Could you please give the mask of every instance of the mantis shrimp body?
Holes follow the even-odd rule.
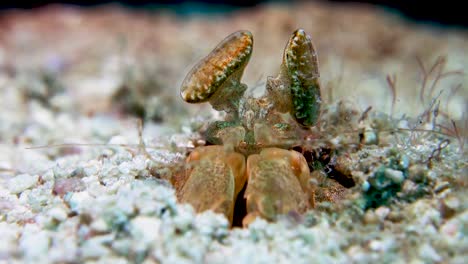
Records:
[[[206,140],[214,146],[197,147],[188,157],[185,174],[174,182],[179,202],[190,203],[198,213],[210,209],[223,214],[232,222],[237,197],[246,184],[245,194],[247,214],[243,219],[244,227],[258,217],[273,221],[281,214],[286,214],[292,211],[302,213],[314,206],[314,193],[310,183],[310,172],[305,158],[298,152],[291,150],[291,142],[297,141],[302,130],[307,129],[315,124],[320,113],[321,102],[317,56],[310,37],[302,29],[298,29],[291,36],[285,48],[279,76],[268,78],[264,95],[257,98],[243,96],[247,86],[241,82],[243,72],[250,58],[253,48],[253,37],[249,31],[238,31],[228,36],[207,56],[194,66],[185,79],[181,88],[181,96],[186,102],[193,103],[209,102],[215,110],[226,112],[225,120],[211,123],[206,134]]]

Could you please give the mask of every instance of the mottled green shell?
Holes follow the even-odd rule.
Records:
[[[217,91],[230,76],[243,70],[247,64],[251,56],[253,45],[253,39],[252,34],[248,31],[238,31],[225,38],[222,42],[218,44],[216,48],[196,65],[192,69],[187,75],[181,87],[181,96],[186,102],[193,103],[199,103],[208,101]]]
[[[284,53],[283,62],[289,78],[293,107],[291,113],[299,124],[306,127],[313,126],[318,120],[320,113],[321,98],[320,91],[318,63],[317,56],[310,37],[302,29],[298,29],[293,34],[286,46]]]

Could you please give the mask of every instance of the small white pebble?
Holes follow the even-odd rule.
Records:
[[[385,176],[390,179],[395,183],[402,183],[404,179],[404,176],[402,171],[395,170],[387,168],[384,173],[385,173]]]
[[[461,208],[461,204],[460,200],[456,197],[452,197],[447,197],[444,201],[445,205],[449,208],[453,210],[459,210]]]
[[[387,217],[390,212],[390,209],[388,207],[382,206],[378,208],[375,211],[376,216],[377,216],[381,223],[382,222],[383,222],[386,217]]]
[[[364,181],[361,186],[362,191],[367,192],[369,190],[370,186],[369,182],[368,181]]]
[[[114,237],[113,233],[109,235],[97,236],[89,239],[84,242],[81,249],[82,249],[82,256],[84,259],[91,258],[100,258],[108,256],[111,252],[110,250],[106,245],[107,243],[112,242],[114,238]]]
[[[95,202],[94,198],[86,191],[81,191],[83,192],[78,192],[72,193],[70,197],[65,201],[67,201],[69,205],[71,210],[79,212],[86,209],[87,208],[92,208],[92,207]]]
[[[381,241],[377,240],[372,240],[369,244],[369,248],[374,251],[381,251],[383,250],[383,246]]]
[[[42,173],[42,180],[47,181],[45,182],[49,181],[52,181],[56,178],[54,178],[55,176],[53,171],[51,170],[46,171],[43,175]]]
[[[193,222],[195,218],[195,213],[193,209],[194,208],[189,205],[185,205],[179,207],[178,215],[177,216],[173,218],[173,225],[177,228],[181,230],[188,230],[193,223]]]
[[[130,225],[130,232],[133,238],[137,241],[137,245],[143,250],[147,248],[151,242],[155,240],[158,236],[161,224],[161,221],[158,219],[146,216],[138,216],[131,220]]]
[[[44,256],[49,249],[49,243],[50,237],[46,231],[42,230],[37,226],[32,224],[27,224],[23,230],[21,237],[19,241],[19,247],[22,252],[27,260],[32,261],[36,260],[42,256]]]
[[[57,207],[55,207],[48,211],[48,215],[53,218],[59,221],[63,221],[67,219],[67,213],[63,208]]]
[[[448,222],[441,226],[439,230],[440,230],[440,233],[446,236],[451,237],[455,237],[458,233],[458,223],[454,221],[448,221]]]
[[[100,217],[92,222],[90,226],[93,231],[101,232],[105,232],[109,230],[109,226],[108,225],[104,220],[104,219]]]
[[[442,258],[432,246],[427,243],[426,243],[419,247],[419,256],[426,262],[433,263],[442,261]]]
[[[377,136],[375,132],[373,131],[366,131],[364,134],[364,141],[366,145],[377,144]]]
[[[31,176],[33,175],[25,174],[20,174],[13,178],[8,182],[8,189],[9,189],[11,193],[16,194],[20,193],[32,187],[37,183],[39,176],[37,175]]]

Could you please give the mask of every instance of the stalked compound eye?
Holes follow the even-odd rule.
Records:
[[[284,50],[283,63],[286,69],[290,85],[292,101],[292,105],[291,113],[299,124],[306,127],[312,126],[316,123],[320,113],[321,97],[320,93],[319,74],[317,55],[310,38],[303,29],[298,29],[292,35]]]
[[[193,67],[184,80],[181,89],[181,96],[186,102],[193,103],[199,103],[208,101],[231,76],[236,73],[239,79],[250,58],[253,46],[253,39],[252,34],[248,31],[237,31],[227,37],[209,54]]]

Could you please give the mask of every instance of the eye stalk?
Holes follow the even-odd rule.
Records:
[[[268,77],[265,94],[260,98],[243,97],[247,87],[241,80],[244,70],[250,59],[253,48],[253,38],[251,32],[243,30],[233,33],[220,42],[214,50],[193,67],[184,80],[181,87],[181,96],[186,102],[193,103],[209,102],[215,110],[223,111],[227,113],[222,127],[242,124],[247,130],[252,131],[254,126],[251,121],[258,123],[266,122],[271,124],[282,123],[278,114],[289,113],[300,127],[307,128],[316,124],[320,114],[321,98],[317,55],[310,38],[303,29],[298,29],[291,36],[284,50],[280,73],[276,78]]]
[[[298,29],[293,34],[287,44],[284,51],[282,69],[285,73],[283,78],[287,78],[290,88],[292,102],[292,106],[290,110],[291,114],[299,124],[305,127],[313,126],[317,122],[320,113],[321,97],[319,80],[320,74],[319,75],[317,54],[314,48],[310,37],[302,29]]]
[[[181,96],[186,102],[193,103],[200,103],[209,101],[216,110],[224,110],[228,112],[233,112],[233,106],[237,109],[239,101],[247,87],[239,82],[244,70],[250,59],[253,47],[253,35],[248,31],[237,31],[227,37],[209,54],[193,67],[184,80],[181,89]]]

